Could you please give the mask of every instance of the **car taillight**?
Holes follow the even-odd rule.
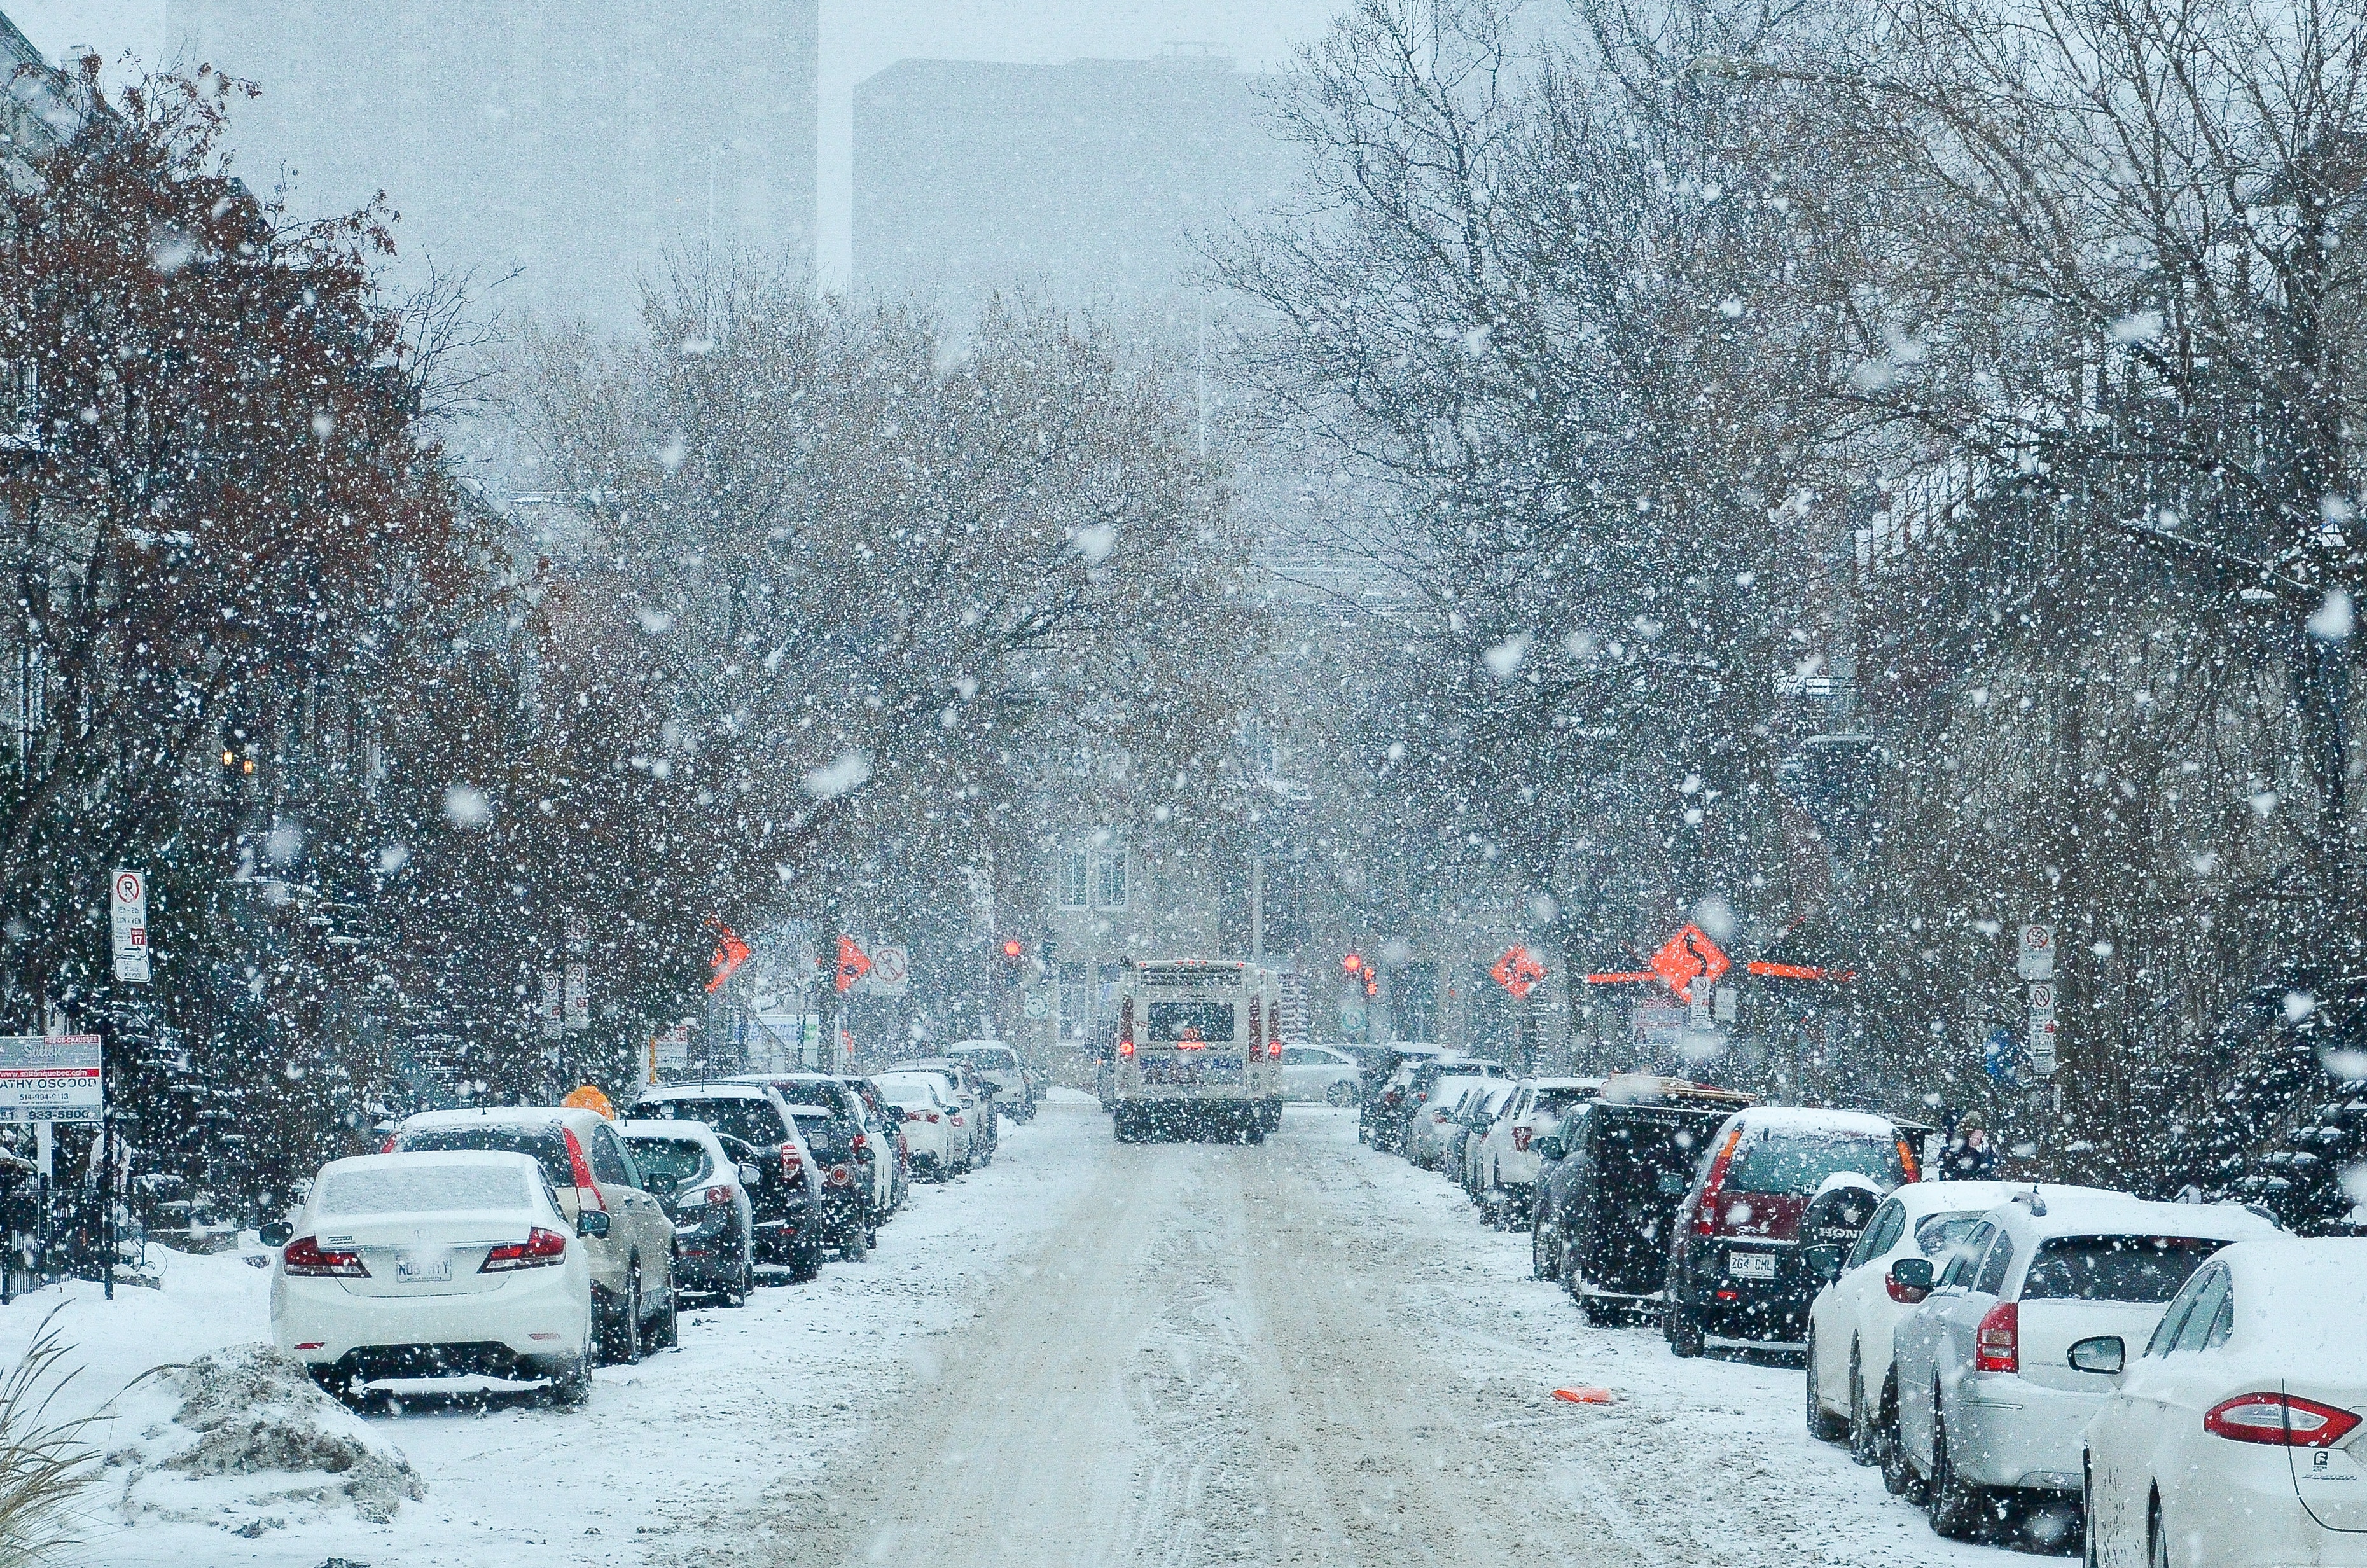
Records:
[[[951,1125],[957,1126],[965,1125],[963,1119],[957,1112],[950,1117]]]
[[[388,1137],[380,1151],[381,1153],[389,1153],[396,1152],[400,1134],[392,1134]]]
[[[1512,1130],[1512,1139],[1516,1152],[1524,1152],[1528,1150],[1532,1135],[1532,1129],[1523,1125],[1515,1124]]]
[[[1717,1206],[1723,1185],[1743,1130],[1738,1126],[1730,1131],[1713,1157],[1694,1216],[1693,1228],[1696,1234],[1705,1236],[1717,1234],[1719,1228]]]
[[[852,1147],[858,1154],[865,1151],[868,1146],[866,1134],[857,1132],[852,1139]]]
[[[833,1187],[846,1187],[852,1183],[852,1173],[849,1166],[838,1164],[831,1168],[828,1176],[828,1183]]]
[[[290,1241],[283,1251],[283,1267],[286,1274],[296,1276],[349,1278],[368,1278],[370,1274],[357,1250],[322,1250],[315,1236],[305,1236]]]
[[[798,1181],[801,1171],[801,1158],[794,1147],[785,1145],[781,1151],[781,1166],[784,1181],[793,1185]]]
[[[2215,1404],[2203,1415],[2204,1431],[2227,1439],[2264,1445],[2319,1449],[2335,1446],[2361,1423],[2358,1415],[2298,1396],[2263,1392],[2241,1395]]]
[[[527,1240],[520,1244],[503,1244],[492,1247],[480,1269],[481,1273],[499,1272],[558,1265],[563,1262],[567,1245],[565,1236],[540,1227],[531,1229]]]
[[[577,1137],[571,1129],[561,1128],[561,1131],[571,1167],[571,1173],[578,1191],[579,1210],[585,1207],[605,1212],[605,1202]]]
[[[1983,1372],[2019,1373],[2018,1304],[2011,1301],[2000,1301],[1992,1305],[1976,1327],[1975,1369]]]
[[[707,1188],[704,1194],[704,1202],[709,1207],[721,1207],[730,1205],[731,1200],[731,1192],[730,1188],[719,1186]]]
[[[1902,1137],[1896,1142],[1904,1172],[1904,1181],[1909,1185],[1920,1181],[1919,1165],[1914,1152],[1908,1140]]]

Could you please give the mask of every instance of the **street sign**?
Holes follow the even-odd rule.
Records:
[[[871,960],[850,937],[841,936],[837,942],[837,971],[835,987],[840,994],[845,993],[873,967]]]
[[[564,973],[564,1028],[567,1032],[585,1032],[592,1027],[588,987],[588,964],[572,960],[566,964]]]
[[[2056,994],[2055,984],[2051,982],[2033,983],[2029,987],[2028,1003],[2029,1010],[2033,1017],[2041,1015],[2053,1017],[2056,1009]]]
[[[2051,981],[2054,977],[2056,949],[2054,928],[2045,925],[2025,924],[2020,927],[2016,971],[2018,978],[2027,981]]]
[[[871,995],[901,996],[907,993],[910,965],[909,949],[901,946],[878,946],[869,955],[870,970],[864,977],[861,989]]]
[[[651,1036],[652,1066],[659,1072],[678,1072],[687,1069],[690,1038],[692,1026],[686,1021],[658,1031]]]
[[[1649,969],[1681,999],[1690,1002],[1695,983],[1713,983],[1731,967],[1731,960],[1698,926],[1689,923],[1663,945],[1649,960]]]
[[[118,869],[111,876],[110,916],[114,977],[119,983],[149,983],[151,977],[143,876],[134,869]]]
[[[1720,986],[1716,989],[1714,998],[1714,1019],[1720,1024],[1732,1024],[1738,1021],[1738,998],[1736,988]]]
[[[1025,1018],[1032,1021],[1041,1021],[1048,1018],[1050,1011],[1049,999],[1045,993],[1038,991],[1026,995],[1023,1004],[1023,1012]]]
[[[1516,945],[1501,955],[1490,971],[1491,977],[1516,999],[1524,999],[1533,988],[1546,976],[1545,967],[1522,947]]]
[[[704,987],[709,994],[719,990],[751,957],[750,947],[719,918],[710,918],[707,924],[718,933],[717,946],[710,961],[710,978]]]
[[[2042,1019],[2033,1017],[2030,1024],[2027,1043],[2031,1066],[2033,1073],[2041,1076],[2052,1075],[2056,1069],[2057,1025],[2052,1017]]]
[[[564,1021],[563,1002],[563,976],[561,971],[545,971],[540,975],[540,997],[538,1012],[538,1032],[543,1039],[554,1039],[561,1036]]]
[[[15,1123],[56,1122],[98,1125],[104,1109],[101,1037],[94,1036],[0,1036],[0,1119]]]

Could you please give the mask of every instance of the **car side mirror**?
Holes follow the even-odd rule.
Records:
[[[1829,1244],[1817,1244],[1805,1249],[1804,1257],[1814,1278],[1824,1283],[1829,1283],[1837,1278],[1841,1271],[1842,1253],[1840,1248]]]
[[[286,1221],[273,1221],[261,1226],[258,1231],[258,1239],[263,1246],[277,1248],[286,1246],[293,1236],[293,1226]]]
[[[607,1212],[598,1210],[584,1210],[579,1212],[577,1219],[577,1230],[580,1236],[604,1238],[610,1234],[611,1218]]]
[[[1931,1259],[1923,1257],[1905,1257],[1893,1262],[1886,1278],[1888,1293],[1894,1301],[1909,1304],[1920,1302],[1928,1297],[1933,1287],[1934,1272]]]
[[[758,1187],[763,1185],[764,1173],[762,1167],[755,1164],[743,1162],[738,1165],[737,1169],[742,1186],[748,1187]]]
[[[1546,1162],[1557,1162],[1563,1158],[1565,1153],[1560,1138],[1555,1134],[1549,1134],[1535,1142],[1534,1147],[1541,1160]]]
[[[2099,1335],[2072,1343],[2067,1353],[2068,1363],[2074,1369],[2093,1374],[2117,1377],[2124,1371],[2126,1357],[2124,1340],[2119,1335]]]

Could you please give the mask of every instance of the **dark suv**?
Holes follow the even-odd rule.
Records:
[[[1909,1139],[1886,1117],[1845,1111],[1769,1107],[1738,1111],[1718,1127],[1679,1211],[1669,1253],[1662,1328],[1678,1356],[1698,1356],[1710,1337],[1752,1346],[1792,1349],[1805,1342],[1808,1307],[1820,1283],[1799,1245],[1800,1222],[1811,1199],[1829,1176],[1844,1170],[1864,1176],[1884,1192],[1918,1177]]]
[[[819,1277],[824,1258],[824,1176],[785,1103],[770,1088],[751,1085],[669,1085],[646,1090],[626,1114],[630,1119],[704,1121],[719,1134],[737,1139],[755,1149],[761,1183],[749,1188],[758,1262],[787,1267],[792,1278],[802,1282]]]

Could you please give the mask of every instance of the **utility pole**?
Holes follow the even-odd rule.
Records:
[[[1261,850],[1251,855],[1249,892],[1250,955],[1251,963],[1262,964],[1263,960],[1263,929],[1264,856]]]

